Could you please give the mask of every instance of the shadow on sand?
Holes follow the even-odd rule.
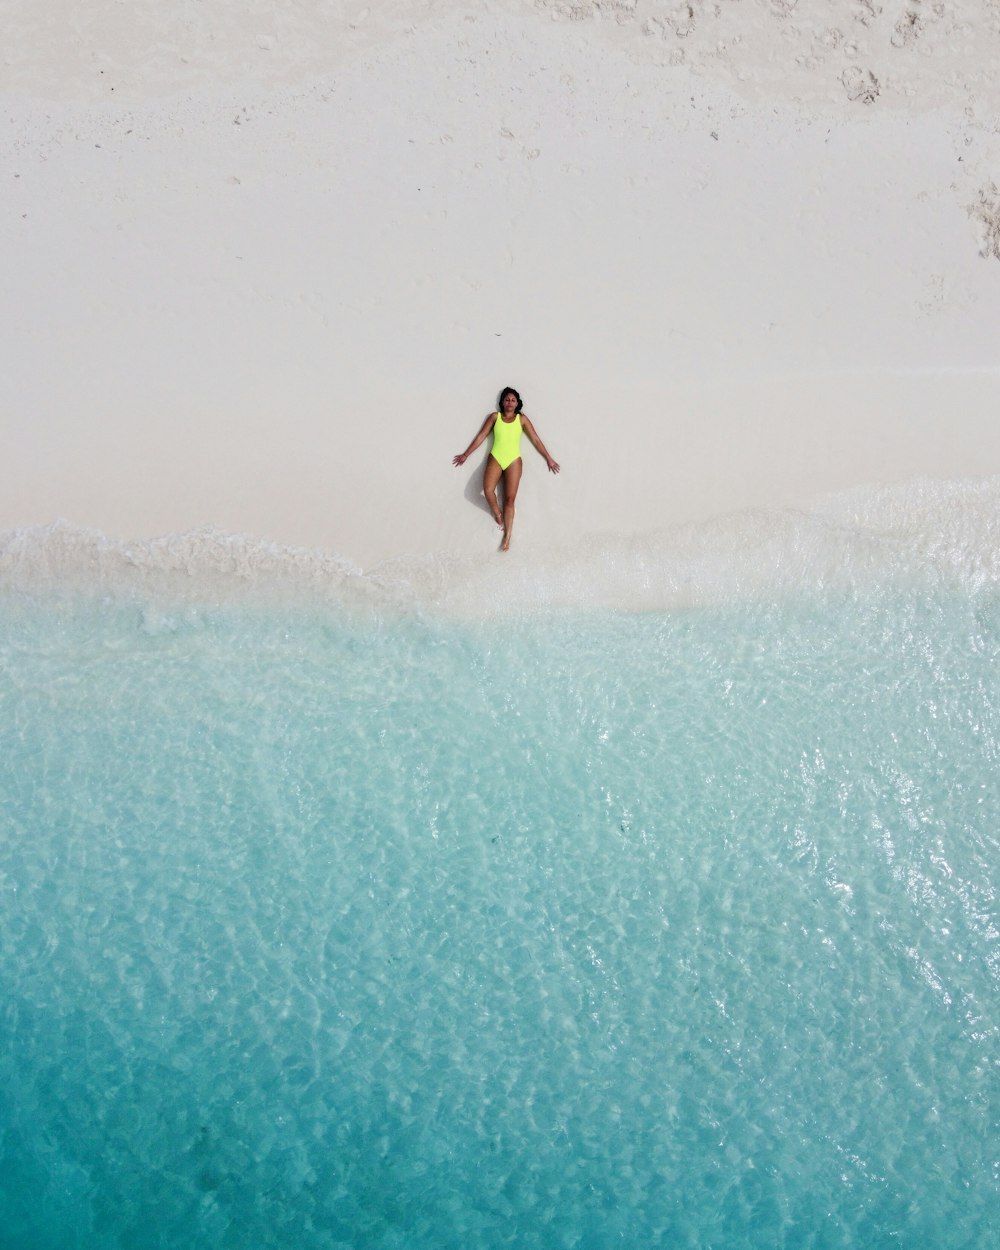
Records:
[[[480,460],[480,461],[467,480],[464,489],[464,497],[477,508],[485,513],[493,521],[494,519],[485,498],[482,487],[483,483],[483,477],[489,453]],[[498,499],[501,509],[503,506],[503,486],[502,481],[498,487]],[[502,543],[502,529],[497,528],[498,542]]]
[[[467,480],[464,490],[464,496],[471,503],[487,514],[492,515],[482,490],[483,478],[489,452],[479,462]],[[502,500],[502,486],[500,486],[500,496]]]

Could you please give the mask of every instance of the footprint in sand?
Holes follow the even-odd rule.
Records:
[[[923,24],[918,13],[910,8],[904,12],[896,22],[890,42],[893,47],[902,49],[910,47],[918,38],[923,30]]]
[[[875,21],[882,11],[881,6],[876,6],[872,0],[861,0],[854,15],[856,20],[861,24],[866,27],[870,25]]]
[[[667,24],[671,26],[678,38],[685,38],[691,35],[695,28],[695,15],[694,8],[689,4],[681,4],[673,16],[665,19]]]
[[[927,315],[937,314],[943,312],[945,305],[945,297],[944,276],[937,274],[930,277],[925,284],[921,296],[917,301],[918,308]]]
[[[874,102],[879,97],[880,89],[878,80],[871,71],[864,70],[858,66],[851,66],[840,76],[849,99],[866,105]]]
[[[980,255],[986,258],[993,257],[1000,260],[1000,190],[995,183],[991,182],[980,189],[976,201],[967,207],[968,214],[978,224],[980,236]]]

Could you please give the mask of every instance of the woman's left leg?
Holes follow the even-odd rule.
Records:
[[[523,467],[523,460],[519,457],[510,464],[503,472],[503,493],[504,497],[503,516],[503,526],[504,530],[501,550],[505,551],[509,549],[512,534],[515,512],[515,502]]]

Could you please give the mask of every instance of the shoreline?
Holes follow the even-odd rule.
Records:
[[[754,508],[646,532],[593,534],[586,542],[527,545],[512,553],[462,554],[457,552],[395,557],[366,568],[327,550],[284,545],[208,528],[146,540],[121,541],[64,522],[0,533],[0,595],[8,608],[35,604],[121,606],[139,611],[143,630],[195,625],[202,612],[239,610],[319,613],[375,621],[403,618],[482,619],[580,612],[666,613],[800,598],[880,595],[910,585],[977,596],[1000,588],[1000,474],[990,478],[951,480],[923,478],[881,487],[857,487],[816,498],[811,507]]]
[[[563,469],[554,477],[527,444],[513,551],[537,554],[617,535],[628,538],[759,510],[811,509],[825,497],[857,488],[879,490],[925,479],[946,482],[992,478],[1000,469],[1000,372],[820,375],[672,389],[660,423],[648,423],[648,405],[638,415],[616,414],[612,434],[604,433],[600,412],[573,421],[533,418]],[[301,448],[298,462],[248,495],[252,464],[235,467],[237,448],[220,447],[216,458],[179,459],[159,466],[160,491],[150,492],[146,478],[114,481],[119,465],[94,465],[86,476],[17,477],[13,471],[0,507],[0,533],[62,523],[123,544],[153,542],[201,530],[252,536],[261,544],[323,551],[364,571],[405,558],[489,558],[497,547],[495,528],[480,493],[485,447],[458,470],[449,463],[451,451],[441,432],[441,454],[421,461],[419,505],[396,460],[382,457],[379,437],[358,442],[352,451],[351,478],[328,493],[322,462],[307,464]],[[466,428],[453,442],[460,447],[474,431]]]

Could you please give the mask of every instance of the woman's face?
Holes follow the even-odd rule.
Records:
[[[503,411],[505,415],[510,416],[516,412],[518,404],[518,398],[513,394],[509,392],[503,396],[502,403]]]

